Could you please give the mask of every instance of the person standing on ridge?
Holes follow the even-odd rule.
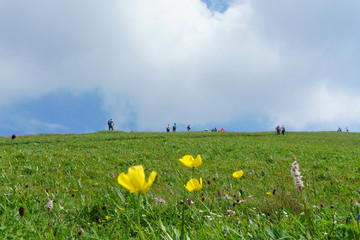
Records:
[[[166,131],[169,132],[170,132],[170,124],[168,124],[166,128]]]
[[[282,135],[286,134],[285,133],[285,126],[283,124],[281,128]]]
[[[188,133],[191,129],[191,126],[189,124],[187,127]]]
[[[277,135],[280,135],[280,126],[278,124],[276,128],[275,128]]]
[[[173,132],[176,132],[176,123],[174,123],[173,128]]]
[[[111,117],[110,120],[108,122],[108,128],[109,132],[111,129],[113,132],[114,128],[114,122]]]

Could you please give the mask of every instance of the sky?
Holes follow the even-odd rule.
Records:
[[[189,123],[194,131],[214,128],[244,132],[273,131],[277,125],[285,125],[288,131],[335,131],[339,127],[349,127],[350,131],[360,131],[360,32],[357,25],[360,21],[360,0],[331,1],[325,0],[312,1],[278,0],[104,0],[52,1],[0,0],[0,136],[21,135],[47,133],[87,133],[106,130],[108,118],[114,118],[116,131],[164,131],[167,124],[177,123],[179,131],[184,131]]]

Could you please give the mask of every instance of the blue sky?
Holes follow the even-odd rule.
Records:
[[[106,129],[106,122],[111,116],[115,121],[115,129],[125,131],[164,131],[167,124],[176,122],[180,130],[185,131],[187,124],[191,124],[193,130],[199,130],[224,127],[227,131],[272,131],[277,124],[284,124],[289,131],[322,131],[348,127],[353,131],[360,131],[360,67],[360,32],[356,30],[356,23],[360,22],[360,2],[356,0],[347,0],[340,3],[326,0],[313,1],[255,0],[147,0],[67,1],[56,2],[44,0],[33,2],[22,0],[14,1],[0,0],[0,136],[46,133],[88,133]]]

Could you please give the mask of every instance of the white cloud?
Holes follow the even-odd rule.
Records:
[[[98,88],[104,97],[104,108],[112,114],[118,124],[130,129],[134,122],[136,130],[158,130],[168,123],[177,122],[200,124],[211,122],[228,123],[246,115],[256,114],[267,115],[277,124],[284,123],[293,128],[300,129],[319,123],[324,127],[347,122],[359,123],[360,113],[355,107],[360,101],[356,90],[360,87],[357,81],[360,73],[356,65],[359,60],[358,42],[360,34],[353,29],[353,22],[359,22],[359,4],[352,1],[337,6],[326,1],[315,3],[310,1],[294,2],[272,1],[234,1],[224,13],[209,11],[201,0],[109,1],[100,4],[96,1],[60,2],[39,1],[38,7],[24,1],[20,4],[2,1],[0,11],[0,27],[4,33],[0,37],[0,74],[0,107],[24,99],[31,99],[64,87],[76,94]]]

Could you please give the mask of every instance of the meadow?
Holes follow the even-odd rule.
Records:
[[[8,137],[0,138],[1,189],[0,208],[0,235],[5,239],[360,239],[360,164],[359,133],[319,132],[287,132],[283,137],[270,132],[248,133],[223,132],[132,133],[103,131],[98,133],[74,135],[43,135],[19,136],[13,140]],[[145,194],[133,194],[116,180],[121,172],[127,173],[129,168],[138,165],[144,165],[146,181],[154,170],[158,176]],[[292,156],[297,159],[304,186],[300,192],[296,187],[291,172]],[[195,158],[199,153],[203,164],[195,168],[185,166],[179,159],[186,155],[191,155]],[[203,179],[200,191],[191,192],[184,186],[191,179]],[[234,178],[233,173],[241,170],[244,174],[239,178]]]

